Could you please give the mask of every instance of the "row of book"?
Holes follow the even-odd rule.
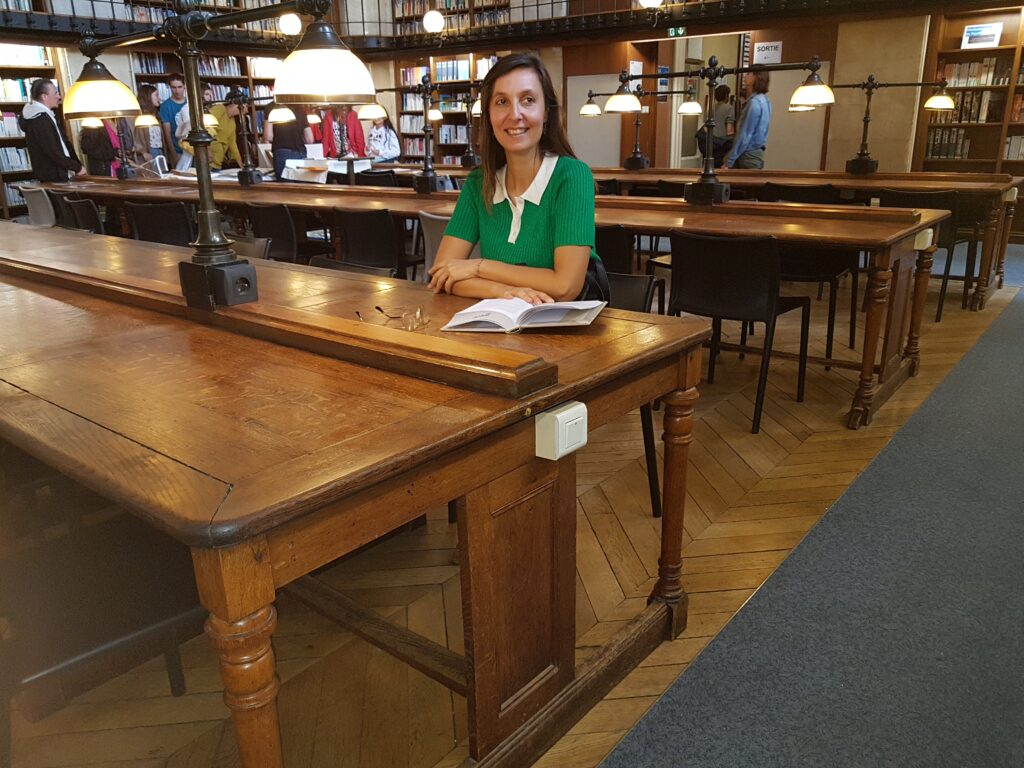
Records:
[[[444,144],[464,144],[468,143],[468,133],[467,126],[463,125],[455,125],[443,124],[438,127],[438,142]]]
[[[1001,122],[1005,107],[1006,93],[986,91],[965,91],[953,93],[955,108],[949,111],[932,112],[930,120],[932,124],[953,123],[996,123]]]
[[[1016,93],[1010,109],[1010,122],[1017,123],[1022,122],[1022,111],[1024,111],[1024,94]]]
[[[0,3],[0,9],[19,11],[26,11],[30,12],[33,10],[31,0],[2,0]]]
[[[404,86],[408,86],[419,85],[423,77],[431,72],[429,66],[412,66],[399,69],[400,84]]]
[[[444,113],[451,113],[464,114],[466,108],[466,104],[469,99],[469,92],[465,93],[444,93],[440,95],[440,99],[436,104],[437,108]]]
[[[249,72],[252,77],[257,78],[276,78],[283,63],[281,59],[270,57],[253,57],[249,59]]]
[[[23,101],[28,101],[30,94],[32,83],[39,78],[31,77],[33,78],[3,78],[0,81],[0,87],[2,87],[2,97],[4,101],[12,102]]]
[[[399,130],[403,133],[423,133],[424,121],[422,115],[408,114],[402,114],[399,120]]]
[[[468,10],[469,6],[468,0],[394,0],[394,13],[395,17],[408,16],[421,16],[430,10],[434,9],[439,11]]]
[[[28,154],[26,148],[12,147],[0,147],[0,171],[6,172],[31,170],[31,166]]]
[[[3,184],[3,189],[8,208],[9,207],[21,205],[25,205],[25,201],[20,189],[11,182],[7,182]]]
[[[407,93],[402,95],[401,100],[401,111],[415,111],[422,112],[423,108],[423,97],[419,94],[411,94]]]
[[[948,85],[954,87],[970,87],[994,85],[1007,85],[1010,81],[1012,66],[1012,58],[986,57],[980,61],[964,62],[946,62],[939,70],[937,79],[944,79],[948,81]]]
[[[438,163],[444,165],[459,165],[461,161],[462,155],[442,155]]]
[[[198,65],[200,76],[242,76],[242,70],[238,57],[232,56],[201,56]]]
[[[257,84],[253,86],[253,98],[273,98],[273,87],[269,85],[261,85]]]
[[[1014,135],[1006,137],[1004,148],[1003,159],[1013,161],[1020,160],[1024,160],[1024,135]]]
[[[492,67],[497,63],[498,58],[495,54],[490,56],[485,56],[477,57],[475,62],[476,68],[476,80],[482,81]]]
[[[9,44],[0,44],[0,65],[33,66],[50,66],[50,61],[45,48],[40,46]]]
[[[480,27],[510,24],[511,18],[510,9],[504,9],[494,10],[474,14],[473,23],[474,27]]]
[[[434,62],[435,74],[434,78],[436,82],[466,81],[470,80],[470,59],[467,57],[447,60],[440,60]]]
[[[966,135],[966,128],[934,128],[929,131],[925,159],[968,159],[971,139]]]
[[[425,142],[423,138],[405,137],[403,139],[403,154],[413,156],[423,156],[425,149]]]
[[[0,136],[7,137],[23,137],[24,133],[20,129],[17,119],[17,114],[12,112],[3,112],[0,118]]]

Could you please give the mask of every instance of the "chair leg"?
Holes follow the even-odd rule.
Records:
[[[837,297],[839,282],[838,278],[834,278],[829,281],[830,297],[829,295],[828,316],[826,338],[826,358],[831,359],[833,354],[836,309]],[[831,366],[826,365],[825,369],[830,370]]]
[[[715,365],[719,350],[721,331],[721,318],[712,318],[712,334],[710,348],[708,370],[707,383],[712,385],[714,378]]]
[[[817,296],[817,300],[820,301],[823,297],[823,292],[824,282],[819,281],[818,286]]]
[[[11,692],[0,689],[0,768],[9,768],[11,764],[12,741],[11,724]]]
[[[770,363],[771,352],[774,336],[776,321],[775,316],[767,319],[766,325],[762,358],[758,382],[751,432],[755,434],[759,433],[763,404],[766,390],[766,384]]]
[[[944,266],[940,287],[935,320],[936,323],[941,322],[944,302],[946,297],[950,273],[953,257],[953,248],[946,248],[946,262]]]
[[[851,293],[849,340],[849,349],[855,349],[857,327],[856,325],[858,310],[859,280],[859,269],[856,265],[856,259],[851,272],[852,284]]]
[[[962,309],[967,309],[969,302],[969,295],[974,283],[975,269],[977,263],[978,249],[980,244],[978,238],[973,238],[968,245],[964,274],[964,286],[962,298]]]
[[[797,402],[803,402],[805,394],[805,384],[808,353],[809,322],[810,320],[810,304],[809,302],[802,307],[801,330],[801,338],[799,355],[798,372]]]
[[[747,321],[741,321],[740,340],[741,346],[746,346],[748,338],[748,323]],[[745,352],[741,350],[738,355],[739,360],[745,359]],[[752,322],[749,325],[752,326]]]
[[[665,315],[667,311],[665,294],[666,288],[664,280],[657,283],[657,290],[659,313],[661,315]]]
[[[448,502],[448,523],[453,524],[457,522],[457,503],[454,499]]]
[[[652,408],[650,403],[646,403],[640,406],[640,413],[645,452],[645,456],[651,502],[652,516],[659,519],[662,515],[659,481],[658,477],[656,449],[654,437]]]
[[[186,686],[185,679],[179,646],[176,644],[164,652],[164,656],[169,685],[172,696],[179,697],[185,694],[186,690]]]

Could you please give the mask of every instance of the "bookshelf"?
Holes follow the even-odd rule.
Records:
[[[406,36],[426,34],[421,23],[424,13],[434,8],[445,15],[445,34],[457,35],[471,28],[477,28],[506,25],[512,22],[512,10],[510,0],[393,0],[392,6],[395,36]],[[518,15],[523,16],[523,11],[521,7]],[[541,11],[546,10],[546,5]]]
[[[434,84],[458,85],[465,84],[465,90],[445,89],[436,93],[436,105],[444,117],[434,127],[433,161],[440,164],[458,164],[468,145],[468,125],[464,104],[472,95],[470,83],[483,78],[497,58],[492,52],[441,55],[397,62],[396,71],[396,86],[419,85],[423,76],[429,73]],[[416,94],[399,94],[399,113],[396,125],[400,134],[404,160],[416,161],[423,158],[423,98]],[[421,0],[407,0],[408,3],[417,3]]]
[[[17,119],[29,97],[32,82],[41,77],[57,81],[54,52],[48,48],[30,45],[0,44],[0,141],[0,191],[0,212],[5,220],[26,213],[27,209],[20,193],[13,185],[31,178],[32,172],[24,135],[18,126]]]

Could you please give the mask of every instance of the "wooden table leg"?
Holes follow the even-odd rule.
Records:
[[[999,224],[1003,205],[1001,201],[990,207],[985,222],[983,238],[982,256],[978,279],[970,306],[971,311],[978,311],[984,308],[987,298],[992,276],[998,259],[997,251],[1000,239]]]
[[[1004,285],[1004,271],[1005,259],[1008,246],[1012,231],[1012,225],[1015,214],[1015,206],[1016,194],[1014,194],[1005,202],[1004,211],[1004,218],[1002,231],[1002,235],[998,252],[997,279],[997,286],[1000,290]]]
[[[872,403],[876,386],[875,367],[882,324],[888,300],[892,273],[889,263],[889,256],[887,252],[884,256],[884,268],[876,261],[869,267],[866,296],[867,305],[860,381],[846,422],[850,429],[857,429],[870,423]]]
[[[686,628],[688,599],[681,582],[682,556],[682,545],[688,452],[692,437],[694,407],[699,396],[694,381],[686,381],[687,388],[677,390],[661,399],[665,406],[664,427],[664,483],[661,531],[661,550],[659,560],[659,577],[649,600],[665,603],[672,612],[671,637],[676,637]],[[700,349],[690,354],[689,371],[700,371]]]
[[[271,637],[277,623],[274,605],[275,590],[267,543],[262,536],[235,546],[223,549],[193,549],[192,553],[200,599],[210,613],[206,628],[207,635],[218,654],[224,688],[224,700],[231,712],[242,768],[283,768],[283,756],[278,722],[277,697],[279,686]]]
[[[920,331],[933,261],[933,255],[937,249],[934,244],[929,247],[918,251],[912,301],[911,318],[906,347],[904,351],[904,357],[911,359],[911,376],[917,375],[920,361],[920,349],[919,345]]]

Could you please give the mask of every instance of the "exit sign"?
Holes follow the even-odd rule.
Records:
[[[686,27],[682,26],[678,27],[668,27],[668,35],[671,37],[682,37],[686,35]]]

